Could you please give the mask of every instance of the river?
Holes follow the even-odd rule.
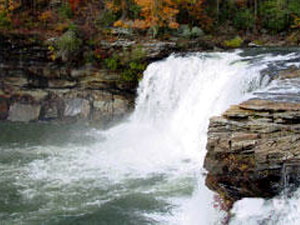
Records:
[[[138,88],[135,111],[123,122],[106,130],[102,130],[83,123],[69,125],[42,123],[0,123],[0,225],[153,225],[220,225],[224,219],[225,213],[215,206],[214,193],[207,189],[204,182],[206,172],[202,167],[206,151],[206,133],[210,117],[224,112],[229,106],[250,98],[256,90],[266,88],[272,80],[272,74],[281,69],[293,65],[299,66],[299,50],[279,51],[262,50],[258,51],[239,51],[224,53],[200,53],[183,56],[172,55],[164,60],[149,65]],[[277,225],[282,224],[293,225],[298,219],[298,198],[296,194],[291,200],[280,197],[267,201],[260,199],[245,199],[236,203],[233,209],[234,216],[230,224],[258,225],[263,224]],[[285,213],[280,207],[286,208]]]

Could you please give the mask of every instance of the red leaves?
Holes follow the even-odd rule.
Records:
[[[82,0],[69,0],[69,3],[73,12],[75,12],[79,5],[81,1]]]

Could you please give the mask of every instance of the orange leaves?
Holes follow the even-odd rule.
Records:
[[[116,4],[115,5],[113,1],[108,1],[105,3],[105,7],[115,13],[116,13],[120,10],[120,6]]]
[[[168,25],[169,28],[174,29],[178,29],[179,28],[179,24],[176,22],[170,22]]]
[[[149,28],[156,26],[159,27],[163,27],[167,26],[170,28],[174,29],[178,28],[178,24],[176,22],[176,16],[178,13],[177,4],[171,0],[135,0],[135,3],[141,7],[141,15],[139,15],[145,19],[143,20],[136,20],[134,24],[136,28],[144,29]]]
[[[114,22],[113,26],[115,27],[130,28],[129,24],[128,24],[121,20],[117,20],[119,21]]]
[[[181,0],[180,3],[180,8],[185,11],[186,11],[189,17],[195,21],[193,22],[195,22],[203,28],[207,29],[208,30],[210,29],[213,23],[213,19],[207,15],[207,14],[205,11],[205,7],[206,1],[204,0],[194,0],[196,1],[190,0]]]
[[[46,10],[48,11],[45,11],[42,13],[41,14],[39,17],[39,20],[43,22],[43,23],[47,23],[48,22],[52,19],[53,19],[53,15],[51,10]]]
[[[207,0],[130,0],[106,0],[106,8],[115,14],[119,14],[125,10],[122,7],[122,2],[126,1],[126,4],[136,4],[139,10],[137,12],[135,18],[129,18],[126,16],[131,14],[129,13],[122,13],[122,17],[117,21],[114,24],[115,27],[119,27],[128,28],[130,27],[143,30],[151,28],[153,31],[157,31],[161,27],[166,27],[172,29],[176,29],[179,27],[179,23],[176,20],[181,9],[187,15],[186,18],[193,18],[193,21],[198,22],[202,24],[208,24],[209,27],[212,23],[212,21],[204,11],[204,2]]]

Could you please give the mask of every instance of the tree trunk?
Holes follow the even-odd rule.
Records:
[[[217,23],[219,23],[219,19],[220,5],[220,0],[217,0],[216,12],[217,16]]]
[[[128,4],[127,0],[121,0],[122,15],[120,19],[121,20],[125,20],[127,18],[128,12]]]

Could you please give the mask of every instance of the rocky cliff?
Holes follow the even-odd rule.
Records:
[[[17,40],[1,36],[0,57],[0,120],[17,121],[25,122],[42,120],[73,121],[81,119],[88,120],[97,120],[104,123],[123,116],[132,109],[135,95],[135,86],[129,82],[122,81],[119,73],[113,73],[107,70],[97,68],[91,65],[86,65],[76,66],[68,64],[61,64],[51,61],[47,47],[33,42],[28,43],[28,40]]]
[[[258,93],[256,97],[240,104],[232,106],[221,116],[211,118],[208,133],[207,153],[205,161],[205,167],[208,171],[208,175],[206,179],[206,183],[209,188],[219,193],[226,203],[230,207],[233,202],[244,197],[262,197],[267,198],[275,196],[285,189],[292,190],[300,184],[300,103],[299,95],[295,93],[295,89],[287,88],[292,84],[299,87],[300,81],[300,71],[295,69],[284,71],[279,74],[276,86],[268,91]]]
[[[62,121],[95,120],[104,123],[123,117],[133,110],[136,92],[137,82],[127,81],[122,76],[122,71],[114,71],[103,68],[96,65],[88,64],[79,61],[84,61],[84,52],[94,51],[84,44],[81,57],[74,62],[75,56],[71,57],[74,60],[70,62],[55,61],[51,60],[51,53],[43,41],[37,37],[31,37],[28,35],[14,35],[6,36],[0,33],[0,120],[17,121],[25,122],[34,121]],[[149,40],[142,42],[119,37],[114,41],[103,40],[98,42],[98,48],[103,52],[111,52],[122,55],[124,49],[130,51],[130,49],[141,48],[145,53],[143,61],[148,63],[168,56],[173,52],[198,51],[202,49],[210,49],[214,48],[205,41],[191,40],[184,42]]]

